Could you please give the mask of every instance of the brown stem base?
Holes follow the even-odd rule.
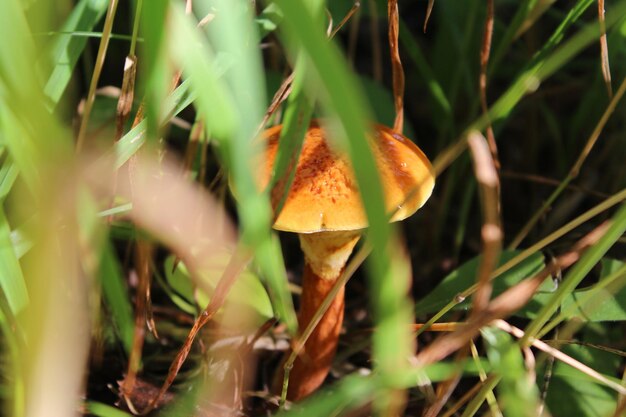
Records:
[[[294,363],[293,367],[290,372],[287,399],[291,401],[297,401],[307,396],[316,390],[324,381],[329,371],[336,351],[343,320],[344,304],[344,288],[341,288],[330,306],[308,339],[301,353]],[[299,327],[302,331],[311,320],[326,296],[331,290],[336,281],[320,278],[311,270],[310,266],[306,263],[303,276],[301,305],[298,317]],[[274,392],[279,395],[282,389],[283,371],[283,366],[291,351],[288,351],[274,382]]]

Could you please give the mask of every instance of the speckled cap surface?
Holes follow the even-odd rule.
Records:
[[[326,131],[314,121],[306,133],[294,180],[285,204],[274,225],[274,229],[299,233],[314,233],[324,231],[354,230],[367,228],[367,221],[352,168],[347,158],[331,149],[326,139]],[[369,142],[378,169],[385,196],[385,205],[388,212],[395,212],[391,220],[398,221],[410,216],[422,206],[430,196],[434,187],[435,177],[430,161],[416,145],[404,136],[383,125],[374,125]],[[265,130],[263,137],[267,142],[266,157],[258,179],[261,187],[266,187],[271,177],[282,125]],[[276,207],[285,187],[285,181],[280,180],[271,192],[272,206]]]

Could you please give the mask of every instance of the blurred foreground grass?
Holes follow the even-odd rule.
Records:
[[[617,416],[625,413],[624,367],[626,300],[623,233],[626,228],[626,108],[620,101],[626,87],[626,1],[606,2],[606,20],[597,17],[605,2],[495,1],[491,54],[487,71],[487,114],[481,110],[479,81],[481,45],[488,16],[486,2],[438,0],[424,34],[426,2],[400,2],[400,50],[406,77],[405,132],[433,159],[438,178],[434,196],[420,212],[401,226],[387,224],[380,185],[368,147],[362,146],[369,120],[393,125],[394,111],[385,17],[388,4],[382,0],[366,1],[331,42],[325,29],[343,20],[353,1],[280,0],[255,3],[242,0],[147,1],[83,0],[58,2],[3,0],[0,4],[0,316],[3,344],[1,391],[5,416],[93,415],[118,416],[142,411],[155,396],[194,322],[211,298],[218,299],[229,289],[220,278],[238,277],[215,317],[202,330],[170,391],[154,415],[267,414],[321,416],[360,413],[426,415]],[[269,195],[256,191],[254,161],[259,151],[255,138],[275,91],[293,71],[292,93],[264,125],[286,123],[281,153],[296,151],[303,135],[302,121],[322,116],[341,132],[336,143],[351,157],[370,224],[366,239],[371,255],[348,286],[347,321],[333,371],[321,393],[280,412],[267,389],[289,337],[297,333],[293,301],[303,261],[292,237],[273,232]],[[468,140],[493,127],[499,162],[497,200],[479,179],[484,164]],[[486,226],[492,213],[503,240],[490,241]],[[402,282],[407,252],[413,270],[411,292]],[[419,323],[451,331],[439,339]],[[493,301],[484,305],[472,297],[476,291]],[[237,190],[237,199],[230,197],[229,183]]]

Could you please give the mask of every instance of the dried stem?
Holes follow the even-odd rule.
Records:
[[[496,320],[494,323],[497,327],[506,332],[521,340],[527,340],[534,347],[544,352],[586,374],[606,386],[616,391],[621,395],[626,395],[626,387],[623,386],[605,377],[598,372],[557,349],[550,346],[542,341],[526,335],[524,331],[516,327],[512,326],[503,320]]]
[[[601,61],[602,73],[607,90],[609,98],[612,98],[613,95],[611,81],[611,74],[609,62],[608,46],[607,41],[605,17],[605,13],[604,0],[597,0],[598,10],[598,19],[600,27],[601,34],[600,38],[601,56]]]
[[[392,68],[393,90],[396,115],[393,128],[396,131],[401,133],[403,130],[403,102],[405,83],[404,73],[399,52],[399,45],[398,41],[399,35],[399,16],[397,0],[388,0],[388,14],[389,30],[388,34],[390,51]]]
[[[501,249],[502,233],[499,211],[499,182],[496,170],[496,163],[485,139],[479,132],[473,132],[468,139],[468,144],[474,160],[475,176],[480,187],[481,203],[483,214],[483,224],[481,232],[483,245],[482,257],[479,266],[477,280],[477,288],[473,300],[472,315],[478,314],[488,305],[492,290],[491,281],[492,272],[496,268]]]
[[[533,296],[543,281],[552,274],[577,262],[584,251],[597,242],[607,229],[607,223],[603,223],[581,239],[570,251],[556,258],[555,262],[548,265],[536,275],[517,284],[504,292],[490,302],[484,310],[476,314],[463,326],[454,332],[439,338],[416,356],[416,362],[421,366],[439,361],[461,348],[479,332],[481,328],[487,325],[494,320],[506,317],[523,307]]]
[[[481,107],[484,115],[487,119],[486,135],[490,150],[497,170],[501,169],[498,156],[498,152],[492,125],[489,115],[487,97],[487,74],[491,47],[494,21],[494,4],[493,0],[487,0],[487,12],[485,22],[481,52],[480,57],[480,67],[479,82]]]

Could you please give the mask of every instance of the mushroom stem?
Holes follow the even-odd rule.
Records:
[[[305,266],[302,281],[302,290],[298,320],[300,331],[304,330],[314,317],[321,304],[332,289],[344,268],[347,260],[360,236],[360,231],[326,232],[300,235],[301,246],[305,254]],[[315,391],[324,381],[330,369],[337,348],[339,336],[342,326],[344,311],[344,288],[341,287],[330,305],[307,340],[300,354],[296,359],[290,372],[287,398],[292,401],[298,401]],[[281,391],[283,375],[282,367],[275,381],[275,393]],[[291,353],[287,352],[283,365]]]
[[[307,340],[300,354],[296,359],[290,372],[287,398],[292,401],[298,401],[316,390],[324,381],[330,369],[336,350],[343,320],[344,298],[344,288],[341,288],[331,304]],[[308,265],[305,265],[302,286],[303,290],[298,318],[299,328],[304,329],[313,318],[320,305],[331,290],[335,282],[319,278]]]

